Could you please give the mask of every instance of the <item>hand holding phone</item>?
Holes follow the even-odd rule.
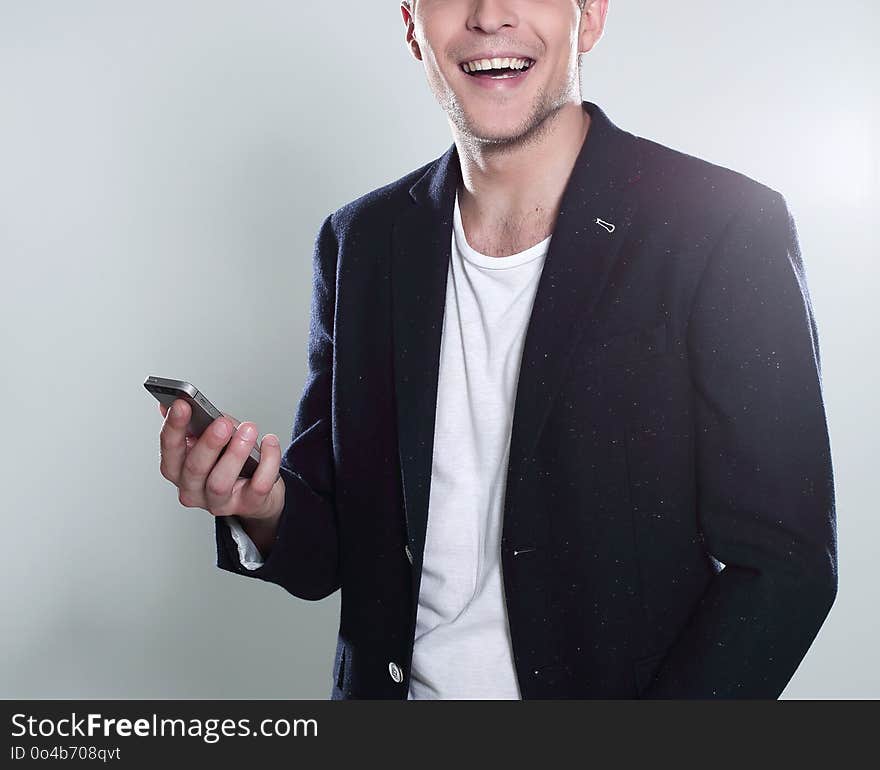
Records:
[[[163,476],[177,486],[179,502],[186,507],[200,507],[217,516],[234,515],[274,529],[284,505],[285,487],[279,472],[281,452],[277,436],[269,434],[263,438],[257,451],[257,426],[251,422],[240,422],[220,411],[188,382],[150,377],[143,384],[159,401],[159,411],[166,418],[160,433],[160,470]]]

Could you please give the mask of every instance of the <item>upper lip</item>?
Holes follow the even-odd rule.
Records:
[[[515,52],[499,52],[487,53],[478,53],[462,60],[459,64],[464,64],[482,59],[505,58],[527,59],[531,61],[535,61],[534,58],[527,55]]]

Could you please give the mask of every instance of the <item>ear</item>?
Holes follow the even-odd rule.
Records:
[[[422,57],[418,42],[415,37],[414,32],[414,22],[412,8],[409,0],[404,0],[401,4],[401,11],[406,30],[406,43],[412,54],[417,60],[421,61]]]
[[[587,0],[581,15],[578,43],[578,53],[586,53],[592,49],[602,36],[604,28],[608,5],[608,0]]]

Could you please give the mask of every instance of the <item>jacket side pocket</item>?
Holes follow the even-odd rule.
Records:
[[[346,669],[347,647],[343,640],[339,639],[337,645],[333,674],[336,688],[340,690],[344,689]]]
[[[664,650],[650,656],[636,660],[633,665],[637,693],[639,698],[648,687],[658,671],[661,663],[666,654]]]

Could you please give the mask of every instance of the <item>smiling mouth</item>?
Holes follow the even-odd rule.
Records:
[[[481,78],[487,78],[496,80],[519,77],[533,67],[536,61],[529,59],[509,63],[506,67],[502,62],[498,67],[498,61],[490,63],[497,66],[486,66],[490,64],[487,59],[480,63],[464,63],[460,65],[460,69],[466,74],[472,77]]]

